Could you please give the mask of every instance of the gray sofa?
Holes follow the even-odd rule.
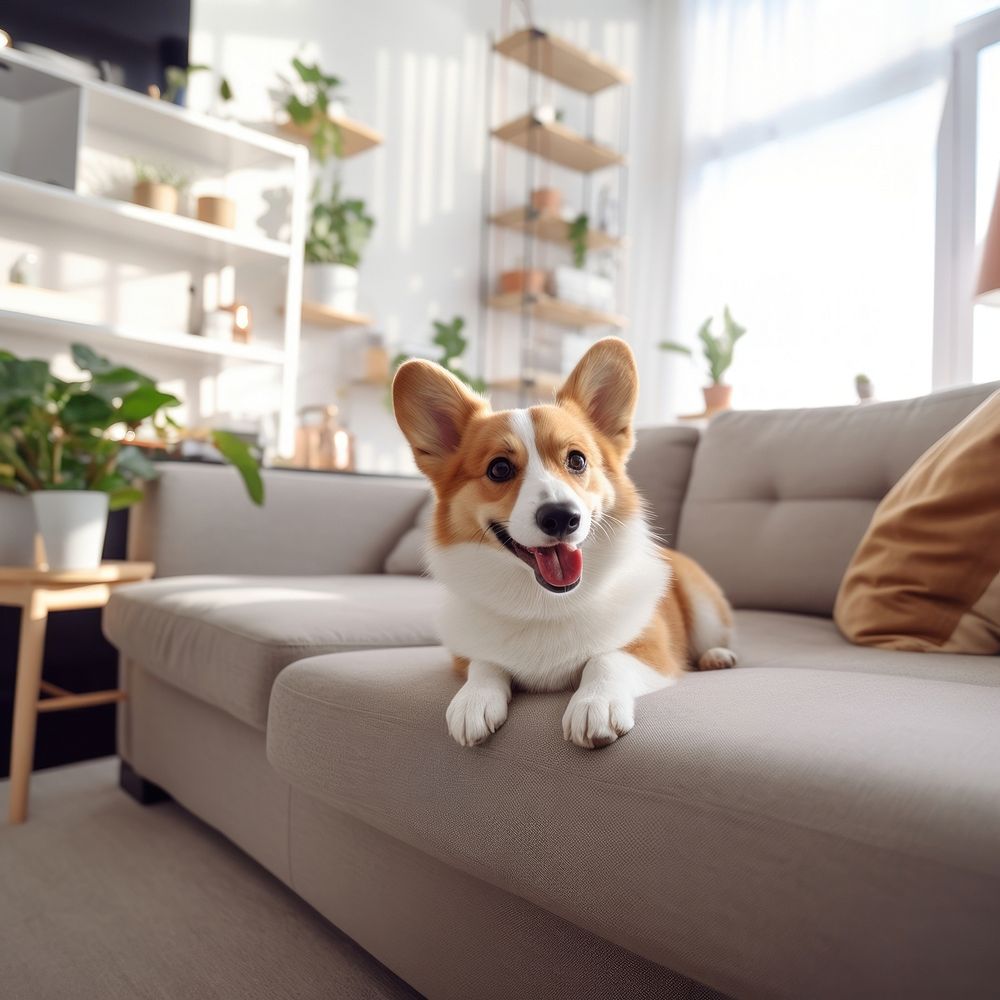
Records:
[[[968,997],[995,994],[1000,977],[1000,658],[897,653],[850,646],[829,619],[839,581],[879,500],[919,454],[998,387],[980,386],[870,407],[723,414],[701,435],[688,427],[644,430],[630,465],[664,538],[695,557],[721,582],[736,608],[738,669],[686,676],[677,686],[641,699],[634,731],[613,746],[589,753],[561,740],[560,719],[568,694],[519,696],[503,729],[481,749],[462,749],[446,735],[443,712],[459,683],[433,629],[438,586],[421,576],[383,573],[385,563],[406,569],[427,491],[421,481],[271,472],[265,510],[250,508],[228,469],[169,466],[136,524],[133,553],[157,561],[159,579],[116,593],[105,611],[105,632],[121,651],[129,699],[120,716],[120,752],[127,764],[232,840],[420,992],[430,997]]]

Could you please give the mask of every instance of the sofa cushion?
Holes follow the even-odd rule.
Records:
[[[441,599],[437,583],[421,578],[376,575],[336,577],[244,577],[212,576],[163,578],[116,590],[105,609],[103,621],[106,636],[127,657],[162,679],[260,729],[265,728],[268,700],[274,679],[282,668],[296,660],[324,652],[436,643],[435,616]]]
[[[435,508],[435,498],[430,493],[419,510],[414,524],[402,536],[386,558],[383,568],[386,574],[419,575],[426,573],[424,553],[432,516]]]
[[[844,638],[833,621],[826,617],[789,613],[744,610],[735,612],[735,647],[738,657],[738,667],[803,668],[912,677],[916,679],[949,680],[961,683],[1000,687],[1000,658],[952,654],[929,655],[919,652],[903,652],[856,646]]]
[[[841,579],[878,503],[922,453],[999,387],[995,384],[966,387],[906,401],[850,407],[763,411],[732,411],[713,418],[698,447],[680,523],[678,547],[693,556],[714,576],[736,607],[831,615]]]
[[[688,486],[693,461],[699,438],[699,431],[692,427],[667,425],[637,428],[635,449],[629,459],[627,469],[630,478],[634,481],[645,501],[657,536],[664,544],[675,547],[681,509]]]
[[[640,699],[634,731],[603,751],[584,751],[562,740],[560,721],[568,695],[516,695],[508,722],[480,749],[462,749],[447,736],[443,713],[459,684],[444,648],[343,653],[301,661],[281,672],[273,688],[267,737],[269,760],[292,784],[402,840],[661,964],[734,996],[798,997],[987,995],[1000,977],[1000,726],[1000,688],[833,670],[751,668],[684,676],[676,686]]]
[[[998,391],[921,457],[882,501],[849,567],[837,596],[834,617],[844,634],[854,642],[888,649],[989,654],[1000,652],[1000,395]]]

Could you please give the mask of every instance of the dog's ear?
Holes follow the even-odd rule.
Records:
[[[633,354],[627,343],[620,338],[610,337],[598,341],[583,355],[556,396],[559,403],[571,402],[582,409],[594,426],[615,446],[622,458],[626,458],[632,450],[634,439],[632,424],[638,389],[638,374]]]
[[[417,465],[430,479],[436,480],[458,447],[465,429],[471,418],[487,409],[487,403],[468,389],[461,381],[441,366],[426,360],[412,359],[400,365],[392,384],[392,396],[394,412],[398,424],[410,445]]]

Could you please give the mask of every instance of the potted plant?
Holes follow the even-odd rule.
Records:
[[[185,103],[187,91],[192,74],[211,71],[211,67],[205,64],[189,64],[185,68],[174,65],[167,66],[164,72],[166,87],[159,95],[161,100],[181,106]],[[233,91],[226,77],[219,77],[218,96],[224,106],[234,99]]]
[[[320,163],[324,163],[332,155],[338,158],[343,157],[343,133],[335,117],[343,114],[343,96],[338,93],[344,83],[340,78],[323,72],[317,63],[309,65],[296,57],[291,60],[297,77],[295,82],[284,80],[287,89],[282,106],[291,123],[310,136],[313,154]]]
[[[566,236],[572,253],[573,267],[559,266],[553,269],[550,283],[552,294],[559,299],[587,308],[613,312],[615,302],[614,283],[608,277],[585,270],[589,246],[589,235],[590,221],[587,213],[581,212],[567,224]]]
[[[530,202],[531,210],[536,216],[558,218],[562,207],[562,194],[559,189],[550,187],[542,187],[532,190]]]
[[[746,329],[735,322],[727,305],[723,313],[723,331],[718,336],[712,333],[713,318],[706,319],[699,329],[697,335],[701,343],[709,371],[710,385],[703,388],[706,414],[727,409],[731,406],[732,387],[722,381],[732,363],[735,344],[745,335]],[[690,358],[693,353],[689,346],[672,341],[662,341],[659,345],[660,349],[684,354]]]
[[[73,358],[83,377],[78,381],[65,381],[53,375],[45,361],[19,359],[7,352],[0,352],[0,490],[30,498],[50,569],[91,569],[100,563],[108,511],[127,507],[142,498],[142,483],[156,476],[155,466],[131,443],[138,426],[149,423],[164,440],[184,434],[168,412],[180,400],[158,389],[153,379],[128,367],[117,365],[78,343],[72,347]],[[256,457],[245,442],[226,432],[215,431],[209,437],[223,458],[237,468],[254,503],[263,502],[263,486]]]
[[[135,172],[135,182],[132,201],[136,204],[173,214],[177,214],[180,192],[187,184],[187,178],[172,168],[136,159],[133,161]]]
[[[450,322],[433,321],[435,333],[431,343],[441,348],[441,356],[435,362],[450,372],[477,393],[483,394],[488,390],[485,381],[480,378],[466,374],[460,363],[469,343],[462,333],[465,325],[465,319],[457,314]],[[413,356],[406,353],[399,353],[392,359],[391,370],[392,376],[400,366]],[[391,396],[387,401],[391,409]]]
[[[339,181],[334,183],[331,195],[327,199],[316,198],[313,205],[310,227],[305,244],[305,260],[303,294],[306,301],[318,303],[339,311],[351,313],[356,311],[359,278],[358,269],[362,253],[375,225],[374,219],[367,213],[364,199],[343,199]]]
[[[545,291],[547,272],[543,269],[519,267],[501,272],[499,278],[498,287],[500,294],[518,294],[528,296],[540,295]]]

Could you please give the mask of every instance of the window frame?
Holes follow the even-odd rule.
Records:
[[[938,143],[936,207],[934,317],[932,373],[934,389],[972,382],[973,378],[974,327],[973,323],[974,291],[979,255],[975,237],[978,92],[978,58],[981,51],[1000,42],[1000,8],[956,26],[951,48],[947,90]]]

